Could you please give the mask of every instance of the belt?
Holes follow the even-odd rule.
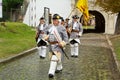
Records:
[[[40,34],[44,34],[44,32],[40,32]]]
[[[72,32],[76,32],[79,33],[79,31],[77,30],[72,29]]]
[[[59,41],[55,41],[51,42],[48,43],[52,44],[57,44],[58,42]]]
[[[45,33],[41,30],[40,29],[39,34],[43,34]]]

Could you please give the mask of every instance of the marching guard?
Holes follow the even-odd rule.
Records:
[[[61,19],[61,25],[64,27],[65,26],[65,22],[62,16]]]
[[[70,37],[69,42],[70,40],[71,53],[71,57],[73,57],[77,58],[79,53],[79,49],[80,39],[79,40],[80,36],[82,36],[83,31],[82,24],[79,22],[78,21],[79,17],[77,15],[73,15],[75,16],[72,16],[73,21],[70,23],[69,29]]]
[[[69,20],[71,19],[67,18],[65,20],[65,26],[64,24],[65,27],[67,32],[68,38],[70,38],[69,29]]]
[[[40,20],[40,22],[38,26],[37,26],[36,39],[37,44],[38,48],[38,52],[41,59],[44,59],[46,56],[46,50],[47,46],[46,48],[47,44],[47,41],[44,40],[44,36],[46,35],[45,30],[47,26],[46,27],[45,21],[43,17],[41,17]]]
[[[61,18],[58,14],[54,14],[53,17],[53,24],[52,24],[48,26],[49,28],[47,34],[48,32],[48,36],[46,38],[47,41],[48,39],[49,45],[50,54],[49,52],[50,56],[50,61],[51,59],[50,64],[50,66],[48,74],[49,78],[53,78],[55,74],[56,73],[61,72],[63,68],[62,64],[64,51],[63,52],[63,48],[66,44],[67,41],[68,43],[68,38],[65,27],[63,27],[63,26],[59,24],[59,19],[61,19]]]

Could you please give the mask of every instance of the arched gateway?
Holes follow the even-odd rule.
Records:
[[[84,31],[92,32],[103,33],[110,34],[114,34],[115,30],[115,27],[117,15],[115,14],[111,14],[105,12],[105,10],[104,12],[102,8],[97,5],[95,5],[95,1],[97,0],[88,0],[89,12],[91,14],[94,16],[95,16],[95,28],[91,30],[92,29],[90,29]],[[76,4],[78,0],[71,0],[72,4]],[[77,14],[80,15],[80,11],[79,13],[77,9],[76,12],[75,10],[73,14]],[[74,8],[74,5],[71,7]]]
[[[91,10],[90,12],[89,10],[89,14],[93,16],[94,16],[94,25],[93,26],[95,27],[91,29],[87,28],[89,29],[84,29],[84,33],[92,32],[99,33],[105,33],[105,19],[103,15],[99,12],[95,10]],[[93,25],[93,20],[92,22],[93,19],[91,21],[91,22]],[[81,16],[81,18],[82,18],[82,17]]]

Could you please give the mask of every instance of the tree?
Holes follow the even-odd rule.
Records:
[[[23,0],[3,0],[3,9],[7,10],[6,9],[9,11],[11,8],[17,8],[21,6],[23,2]]]
[[[2,3],[3,7],[3,19],[5,19],[5,20],[10,18],[10,12],[12,8],[16,9],[19,8],[20,8],[20,7],[23,3],[24,0],[3,0],[3,5]]]
[[[115,32],[116,34],[120,34],[120,0],[96,0],[96,4],[97,4],[105,10],[103,11],[114,13],[118,13],[117,22],[116,21]]]

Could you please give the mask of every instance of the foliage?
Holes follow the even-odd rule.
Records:
[[[113,46],[115,50],[116,56],[117,54],[117,58],[120,62],[120,43],[119,45],[120,41],[120,36],[112,39],[111,39]]]
[[[16,9],[20,8],[20,7],[23,3],[24,0],[2,0],[3,2],[2,1],[3,9],[3,18],[1,19],[0,20],[1,21],[9,20],[10,16],[10,13],[11,9]]]
[[[24,0],[3,0],[3,10],[4,10],[10,11],[11,8],[17,8],[22,5],[23,1]]]
[[[101,7],[107,12],[109,12],[109,11],[113,13],[117,13],[120,12],[120,0],[96,0],[96,4],[97,4]]]

